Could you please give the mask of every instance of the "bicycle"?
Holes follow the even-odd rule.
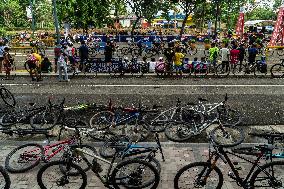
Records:
[[[145,113],[152,112],[152,110],[148,110],[144,107],[139,104],[138,108],[132,107],[133,108],[113,107],[111,99],[109,105],[109,111],[102,111],[94,115],[90,120],[90,127],[96,131],[90,134],[91,137],[97,140],[104,140],[110,135],[125,135],[129,137],[133,141],[141,141],[146,139],[149,135],[149,131],[145,124],[146,124],[143,119],[143,115],[145,115]]]
[[[229,65],[226,65],[222,63],[220,64],[216,67],[216,73],[217,77],[221,78],[225,78],[229,76],[231,72],[234,75],[236,75],[240,73],[241,68],[240,64],[235,64],[229,63]]]
[[[56,186],[65,187],[70,187],[74,188],[83,189],[87,186],[87,176],[85,172],[78,166],[72,163],[72,157],[74,153],[82,157],[85,162],[91,167],[93,172],[99,179],[103,185],[107,188],[117,189],[122,188],[131,188],[135,189],[148,188],[155,189],[158,187],[160,178],[159,174],[155,167],[150,163],[144,160],[138,159],[131,159],[122,161],[118,163],[115,163],[115,159],[119,154],[117,151],[115,154],[111,161],[109,161],[96,155],[92,155],[84,150],[77,147],[78,146],[73,146],[73,151],[70,150],[68,155],[64,160],[51,162],[43,166],[39,171],[37,175],[37,182],[41,189],[47,189],[52,188]],[[102,162],[109,165],[107,169],[107,173],[104,175],[100,175],[103,171],[102,166],[98,161]],[[92,164],[85,156],[89,156],[93,158]],[[76,177],[71,174],[75,169]],[[64,171],[58,168],[60,167],[64,167]],[[118,151],[125,150],[123,146],[123,149],[119,149]],[[52,174],[51,176],[47,174]],[[44,179],[47,178],[47,181]]]
[[[224,150],[224,146],[217,145],[210,138],[209,155],[207,162],[195,162],[187,165],[180,169],[177,173],[174,179],[174,189],[180,189],[185,187],[188,188],[201,188],[208,187],[212,188],[221,189],[223,185],[224,180],[222,171],[217,167],[217,163],[220,158],[225,164],[228,164],[231,170],[228,174],[230,178],[234,180],[241,187],[245,189],[252,189],[260,187],[263,188],[283,188],[283,181],[280,180],[283,175],[284,161],[275,161],[267,163],[260,165],[260,159],[265,156],[266,152],[270,152],[274,148],[265,145],[261,145],[257,146],[261,153],[257,157],[254,161],[248,159],[240,155],[225,149]],[[228,155],[234,156],[251,164],[252,166],[245,178],[242,178],[240,174],[234,164],[231,160]],[[213,145],[214,151],[211,151],[211,144]]]
[[[10,177],[9,176],[5,169],[1,166],[0,167],[0,188],[3,189],[10,189],[11,183]]]
[[[266,160],[273,160],[273,158],[280,158],[280,159],[284,158],[283,146],[281,145],[280,149],[277,145],[276,147],[275,142],[278,141],[282,141],[283,143],[284,138],[284,134],[282,133],[278,133],[271,132],[267,133],[249,133],[248,135],[257,137],[267,139],[268,142],[267,145],[270,146],[272,145],[275,146],[275,149],[279,149],[282,151],[278,153],[267,152],[264,154]],[[235,153],[249,155],[258,156],[260,153],[259,149],[256,147],[242,147],[238,148],[235,148],[231,150]]]
[[[256,61],[256,62],[252,64],[246,63],[242,64],[242,66],[238,65],[237,67],[239,67],[239,73],[242,73],[242,71],[244,75],[247,75],[253,73],[255,77],[256,76],[265,76],[267,73],[267,64],[265,64],[260,61]]]
[[[2,99],[5,104],[11,107],[15,107],[16,103],[14,95],[6,88],[1,84],[0,87],[0,95]]]
[[[147,161],[151,163],[155,166],[159,173],[161,172],[161,166],[159,162],[155,157],[155,154],[159,151],[162,157],[163,162],[165,162],[165,158],[163,152],[158,133],[155,133],[155,141],[157,145],[152,146],[142,145],[137,144],[137,142],[133,143],[131,141],[128,137],[122,136],[115,136],[108,140],[100,147],[99,151],[100,155],[104,158],[112,158],[115,154],[116,151],[121,150],[121,146],[122,148],[124,145],[126,150],[122,151],[119,152],[123,161],[126,157],[132,157],[142,159]],[[147,153],[149,154],[145,155],[143,155]],[[140,155],[143,154],[142,156]]]
[[[198,135],[214,123],[218,123],[218,127],[214,128],[213,130],[215,142],[220,144],[227,142],[239,143],[243,140],[244,136],[244,131],[240,128],[234,126],[242,121],[240,115],[231,115],[231,112],[236,113],[228,107],[226,107],[226,103],[228,98],[226,94],[225,100],[219,103],[209,104],[203,104],[208,100],[199,98],[199,105],[192,104],[188,107],[192,113],[190,117],[183,115],[183,119],[189,124],[184,124],[174,123],[170,122],[165,129],[165,134],[168,139],[177,142],[181,142],[186,141],[193,137]],[[233,122],[231,117],[235,118],[236,116],[237,121],[233,120]],[[198,122],[194,120],[203,120]],[[198,119],[196,119],[196,115],[198,115]],[[229,140],[223,142],[221,140]],[[220,140],[219,142],[215,141]]]
[[[271,67],[270,71],[272,79],[273,78],[283,78],[284,76],[284,59],[280,59],[281,61],[281,63],[275,64]]]
[[[175,123],[176,122],[187,125],[188,124],[184,119],[186,116],[188,121],[191,116],[192,120],[190,121],[195,121],[198,125],[198,122],[201,123],[203,122],[202,117],[203,116],[198,113],[194,114],[196,113],[191,109],[186,109],[185,107],[189,106],[187,105],[182,105],[180,99],[176,100],[176,105],[164,111],[160,112],[157,108],[162,107],[160,106],[154,105],[152,109],[157,109],[155,112],[149,113],[144,116],[143,119],[147,124],[149,130],[153,132],[161,132],[165,131],[165,126],[171,122]]]
[[[53,106],[50,101],[50,98],[48,101],[48,104],[44,106],[35,107],[35,103],[29,103],[29,107],[26,106],[22,108],[19,107],[18,109],[14,108],[11,110],[3,114],[0,118],[0,125],[4,126],[5,127],[10,127],[14,125],[15,125],[16,128],[22,128],[17,126],[17,123],[22,123],[23,125],[28,123],[29,125],[33,127],[35,124],[35,122],[33,125],[32,118],[36,115],[41,115],[39,114],[45,115],[47,122],[40,126],[44,126],[44,124],[48,125],[53,122],[51,114],[51,110]]]
[[[81,136],[79,131],[76,131],[76,133],[68,139],[59,141],[52,144],[50,144],[50,138],[55,136],[46,133],[46,139],[47,144],[43,146],[39,144],[35,143],[30,143],[22,145],[12,150],[7,156],[5,160],[5,166],[6,170],[12,173],[23,173],[35,167],[42,161],[46,163],[51,161],[51,159],[61,152],[63,152],[62,158],[64,158],[66,154],[67,146],[74,145],[79,143],[81,148],[89,149],[93,154],[96,154],[96,150],[92,146],[86,145],[81,145]],[[73,159],[74,163],[82,163],[81,159],[74,155]],[[84,171],[89,171],[90,167],[83,164]],[[63,127],[60,131],[59,138],[60,139],[61,134]],[[73,174],[77,174],[74,171]]]

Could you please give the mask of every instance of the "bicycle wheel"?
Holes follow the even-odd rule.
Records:
[[[277,54],[280,56],[284,56],[284,49],[277,49]]]
[[[77,189],[85,189],[87,185],[87,176],[83,169],[79,166],[71,163],[67,163],[63,161],[56,161],[45,164],[41,169],[40,169],[37,175],[37,181],[40,188],[43,189],[60,188],[60,189],[64,188]],[[78,172],[77,176],[72,176],[74,175],[70,174],[71,170],[73,172]],[[67,171],[63,172],[60,169],[63,165]]]
[[[253,71],[255,76],[258,77],[262,77],[266,75],[267,74],[267,65],[255,65]],[[266,66],[265,68],[262,66]]]
[[[140,189],[144,188],[155,189],[159,186],[160,176],[158,172],[154,166],[150,163],[149,162],[138,159],[131,159],[122,162],[117,165],[114,169],[111,175],[111,182],[116,189],[125,188],[130,189]]]
[[[194,125],[190,123],[184,122],[170,122],[166,125],[165,130],[165,134],[168,139],[175,142],[183,142],[188,140],[195,135],[193,129]]]
[[[11,182],[10,178],[8,174],[2,166],[0,166],[0,189],[10,189]]]
[[[114,124],[114,121],[115,117],[113,112],[107,111],[103,111],[94,115],[90,120],[90,125],[91,129],[89,131],[89,136],[97,140],[104,141],[114,135],[114,134],[109,131],[110,126]]]
[[[228,65],[228,68],[226,65],[222,64],[221,64],[217,66],[215,72],[216,70],[215,74],[216,72],[217,77],[221,78],[225,78],[228,77],[229,73],[230,73],[230,69]]]
[[[22,173],[27,171],[33,168],[39,164],[42,157],[44,153],[44,149],[41,145],[33,143],[29,144],[25,144],[16,148],[10,152],[7,156],[5,160],[5,167],[8,172],[15,173]]]
[[[226,125],[237,125],[241,123],[242,122],[242,118],[243,118],[241,114],[238,110],[236,110],[229,108],[225,108],[222,110],[220,110],[220,115],[219,113],[221,123],[225,124]]]
[[[239,63],[237,64],[231,65],[231,70],[232,74],[237,75],[243,74],[244,70],[244,66]]]
[[[281,64],[276,64],[272,66],[270,70],[271,76],[273,78],[283,78],[284,76],[284,66]]]
[[[89,145],[81,145],[77,147],[83,150],[89,154],[91,154],[89,155],[85,155],[85,157],[84,158],[87,158],[87,162],[88,161],[87,163],[80,154],[72,153],[72,163],[77,165],[81,167],[85,173],[86,172],[89,171],[91,168],[88,164],[88,162],[91,163],[92,163],[93,159],[93,157],[91,155],[97,155],[97,152],[95,148]],[[77,176],[81,173],[77,172],[79,170],[70,170],[69,173],[70,176]],[[67,152],[66,152],[62,155],[61,160],[63,161],[67,158],[69,157],[69,153]],[[63,166],[61,163],[59,166],[61,171],[63,172],[67,172],[66,166]]]
[[[1,97],[5,104],[9,106],[14,107],[16,104],[16,102],[13,94],[7,89],[3,87],[3,88],[0,89],[0,91]]]
[[[104,142],[104,143],[99,149],[99,153],[102,157],[107,158],[112,158],[115,154],[117,146],[118,147],[123,148],[125,149],[131,141],[128,137],[124,136],[114,136]]]
[[[250,181],[252,189],[257,188],[262,188],[269,189],[273,188],[275,189],[277,188],[282,189],[284,186],[284,176],[283,172],[284,168],[284,162],[282,161],[275,161],[266,164],[262,166],[254,172],[252,176]]]
[[[241,128],[233,126],[227,126],[221,125],[215,128],[210,132],[210,136],[214,142],[218,145],[225,147],[231,147],[236,146],[240,144],[244,141],[244,132]]]
[[[57,121],[57,117],[53,112],[47,111],[43,111],[36,114],[30,118],[30,125],[35,129],[51,129],[56,125]]]
[[[17,124],[17,114],[13,112],[9,112],[4,114],[0,117],[0,125],[5,126],[11,126],[15,124],[16,122]]]
[[[131,141],[137,142],[146,140],[150,134],[150,132],[147,127],[143,121],[140,121],[139,123],[138,119],[136,124],[136,119],[133,119],[131,120],[135,122],[129,122],[124,124],[120,124],[110,128],[111,133],[115,134],[116,135],[124,135],[130,138]]]
[[[187,189],[200,188],[204,188],[221,189],[223,184],[223,175],[221,171],[218,167],[214,166],[209,163],[205,162],[195,162],[185,166],[178,171],[174,179],[174,188],[177,189]]]

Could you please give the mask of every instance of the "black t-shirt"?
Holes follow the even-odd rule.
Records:
[[[105,54],[104,52],[105,56],[110,57],[112,56],[113,48],[112,46],[108,45],[105,47]]]
[[[172,48],[167,48],[164,53],[165,56],[168,61],[172,61],[175,54],[175,53]]]

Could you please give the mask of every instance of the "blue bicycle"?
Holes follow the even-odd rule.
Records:
[[[156,110],[148,110],[140,105],[138,108],[133,107],[129,108],[118,107],[114,107],[111,105],[109,105],[109,110],[100,112],[94,115],[90,120],[90,125],[93,130],[90,134],[91,137],[97,140],[105,141],[114,135],[124,135],[130,138],[131,140],[136,142],[145,140],[149,135],[150,133],[142,116],[149,112],[158,111]]]
[[[99,152],[102,157],[107,158],[113,158],[116,153],[119,152],[119,156],[123,159],[127,158],[128,157],[133,158],[137,158],[145,160],[151,163],[157,168],[158,172],[162,171],[161,170],[161,166],[159,162],[160,161],[156,159],[156,152],[160,152],[163,161],[165,161],[165,157],[164,156],[162,147],[160,142],[158,133],[155,133],[155,137],[156,145],[147,145],[143,144],[133,143],[131,141],[128,137],[124,136],[115,136],[104,142],[104,144],[100,147]]]
[[[266,139],[268,142],[268,144],[264,144],[263,146],[267,146],[269,148],[276,150],[281,150],[281,152],[275,153],[272,152],[272,149],[271,151],[267,151],[265,152],[265,156],[267,160],[271,160],[274,158],[284,158],[284,151],[283,146],[280,147],[274,144],[277,142],[283,143],[284,139],[284,133],[249,133],[250,136],[253,136]],[[236,153],[248,155],[259,156],[261,152],[258,147],[239,147],[241,148],[236,148],[232,150],[232,151]]]

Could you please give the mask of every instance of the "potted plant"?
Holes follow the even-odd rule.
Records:
[[[209,50],[207,49],[211,48],[210,40],[207,38],[205,39],[204,40],[204,44],[205,50]]]

